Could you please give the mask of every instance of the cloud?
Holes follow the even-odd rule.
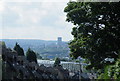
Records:
[[[3,0],[6,2],[68,2],[70,0]]]
[[[2,16],[4,9],[4,4],[1,0],[0,3],[0,38],[2,38]]]
[[[9,28],[4,28],[3,31],[3,38],[6,38],[7,37],[8,39],[12,39],[10,38],[15,39],[32,39],[30,38],[34,39],[38,39],[51,40],[57,40],[55,39],[59,36],[63,37],[64,41],[68,41],[67,40],[72,38],[69,36],[70,34],[70,30],[66,27],[63,32],[63,29],[52,28],[48,27],[29,27],[29,29],[24,27],[24,28],[19,29],[21,28],[19,27],[17,27],[13,29]]]
[[[0,2],[0,11],[1,13],[4,9],[4,4],[1,0]]]
[[[66,16],[64,12],[63,13],[64,7],[65,7],[67,3],[65,2],[32,2],[5,2],[4,11],[3,16],[4,14],[3,21],[4,21],[3,23],[4,25],[2,31],[3,29],[3,38],[21,38],[19,39],[26,38],[42,39],[45,40],[55,40],[58,36],[62,36],[65,41],[67,40],[71,40],[72,38],[71,33],[70,33],[73,26],[72,24],[67,24],[69,23],[65,22]]]

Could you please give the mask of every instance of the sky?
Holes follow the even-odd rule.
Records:
[[[5,1],[0,1],[0,39],[33,39],[50,40],[56,40],[58,36],[63,38],[63,41],[68,41],[73,39],[73,37],[71,34],[72,29],[73,25],[70,23],[66,22],[66,13],[64,13],[64,9],[69,1],[69,0],[33,0],[3,0]]]

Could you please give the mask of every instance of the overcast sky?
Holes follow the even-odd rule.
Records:
[[[15,0],[11,0],[12,1],[5,0],[4,2],[0,2],[0,24],[1,22],[0,27],[1,28],[0,32],[2,32],[0,35],[0,39],[34,39],[51,40],[56,40],[59,36],[63,38],[64,41],[68,41],[72,39],[71,31],[73,26],[72,24],[65,21],[66,19],[66,14],[64,13],[64,9],[67,4],[67,3],[69,0],[50,0],[38,0],[40,1],[34,0],[16,0],[18,2],[15,2]]]

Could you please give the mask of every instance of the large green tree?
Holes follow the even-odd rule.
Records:
[[[23,56],[24,56],[24,51],[22,47],[20,47],[20,46],[17,42],[13,49],[17,52],[18,55]]]
[[[37,64],[37,57],[35,52],[29,48],[27,52],[26,53],[26,57],[29,62],[36,62]]]
[[[73,23],[75,27],[73,27],[72,32],[73,37],[74,35],[74,39],[69,43],[71,54],[70,52],[71,57],[76,58],[80,56],[89,60],[92,63],[89,65],[89,69],[90,68],[94,67],[98,69],[100,68],[104,68],[102,67],[107,64],[111,64],[110,62],[106,62],[106,58],[112,59],[116,60],[117,59],[119,54],[120,54],[120,2],[82,2],[69,2],[63,11],[67,13],[66,17],[67,15],[66,21]]]

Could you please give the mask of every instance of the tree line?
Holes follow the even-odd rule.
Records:
[[[36,62],[37,64],[37,53],[36,53],[31,49],[29,47],[26,53],[26,59],[30,62]],[[17,52],[18,56],[25,56],[23,48],[21,47],[20,46],[18,43],[16,43],[13,49]],[[58,66],[62,66],[60,64],[60,58],[55,58],[55,60],[54,67]]]
[[[31,49],[29,47],[26,53],[26,59],[30,62],[36,62],[37,64],[37,58],[36,53]],[[21,47],[20,46],[18,43],[16,43],[13,49],[17,52],[18,56],[25,56],[23,48]]]

